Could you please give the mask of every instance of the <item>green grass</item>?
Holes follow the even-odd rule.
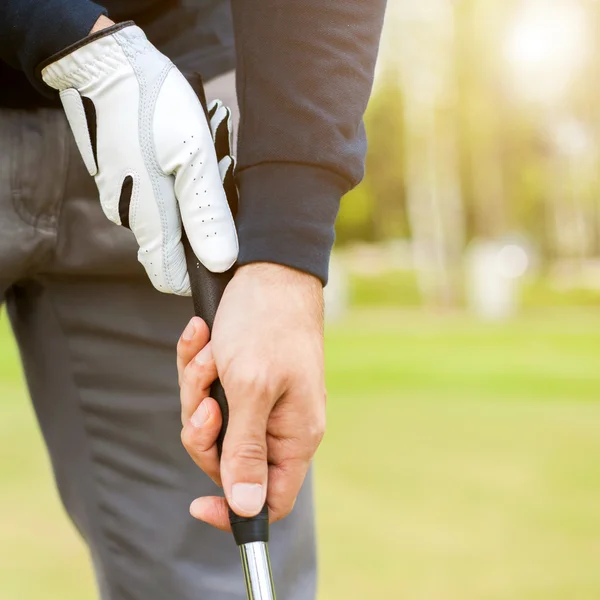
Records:
[[[505,325],[480,324],[462,316],[371,309],[353,312],[346,321],[328,327],[327,350],[329,400],[329,428],[317,462],[318,514],[321,580],[320,600],[386,599],[420,600],[598,600],[600,590],[600,313],[582,310],[535,311]],[[18,363],[4,324],[0,333],[0,596],[7,600],[53,599],[90,600],[95,597],[84,551],[63,515],[50,481],[46,459],[18,371]]]
[[[328,339],[328,369],[330,386],[329,427],[318,465],[322,580],[322,598],[329,600],[375,597],[411,600],[481,600],[591,599],[600,597],[600,441],[600,315],[586,312],[531,314],[509,325],[484,325],[462,318],[379,311],[354,314],[353,324],[330,328]]]
[[[412,270],[393,270],[369,275],[352,273],[349,278],[351,302],[353,306],[370,307],[418,307],[422,305],[422,299],[418,283],[416,272]],[[552,309],[558,307],[600,307],[600,290],[579,287],[561,289],[552,284],[548,276],[541,276],[525,278],[521,283],[520,290],[520,304],[528,309]],[[458,292],[458,304],[465,305],[465,290],[461,288]],[[464,274],[457,274],[458,280],[464,279]]]
[[[600,307],[600,291],[597,289],[592,289],[581,287],[577,287],[561,289],[551,284],[547,276],[541,276],[537,278],[526,279],[524,286],[522,297],[523,305],[531,307],[543,307],[547,308],[560,306],[565,307],[571,306],[590,307]]]
[[[421,296],[419,291],[416,272],[407,270],[386,272],[370,276],[360,275],[350,275],[350,294],[352,306],[368,307],[376,306],[385,307],[416,307],[422,304]]]

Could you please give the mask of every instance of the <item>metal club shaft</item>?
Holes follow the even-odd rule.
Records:
[[[259,514],[251,518],[241,518],[230,510],[230,522],[235,540],[240,548],[244,577],[248,600],[276,600],[267,543],[269,530],[268,507],[265,505]],[[194,255],[186,235],[183,235],[183,239],[191,285],[195,314],[204,319],[211,332],[218,306],[226,286],[233,274],[233,270],[219,274],[208,271],[197,259]],[[223,421],[222,429],[217,440],[217,445],[220,456],[223,441],[227,428],[229,412],[226,396],[220,381],[216,380],[211,387],[211,397],[217,401],[221,410]]]
[[[276,600],[271,568],[268,546],[267,542],[253,542],[240,545],[240,551],[248,600]]]

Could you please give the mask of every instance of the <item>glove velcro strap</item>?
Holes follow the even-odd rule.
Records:
[[[122,29],[135,26],[134,21],[128,21],[104,29],[90,35],[60,51],[41,63],[37,69],[45,83],[54,89],[61,90],[71,87],[78,88],[98,77],[104,75],[127,62],[125,57],[117,42],[111,36]]]

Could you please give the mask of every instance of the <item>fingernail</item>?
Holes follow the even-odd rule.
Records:
[[[188,324],[185,329],[182,335],[182,338],[187,341],[189,341],[193,339],[195,332],[195,327],[192,320]]]
[[[231,498],[234,510],[238,509],[244,512],[257,514],[261,509],[264,503],[263,486],[259,484],[243,483],[237,483],[232,486]]]
[[[199,364],[204,364],[212,360],[213,356],[212,355],[212,349],[210,344],[208,344],[195,356],[195,362]]]
[[[197,498],[191,503],[190,508],[190,514],[197,519],[201,519],[203,515],[203,510],[206,504],[205,499],[203,498]]]
[[[197,519],[200,512],[200,504],[197,499],[191,503],[189,511],[191,512],[189,513]]]
[[[190,419],[192,425],[196,428],[201,428],[208,419],[209,415],[205,402],[203,401],[198,407],[192,415]]]

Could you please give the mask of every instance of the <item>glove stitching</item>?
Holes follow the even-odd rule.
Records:
[[[144,34],[140,31],[125,31],[125,30],[114,35],[126,56],[130,61],[135,60],[137,56],[145,54],[154,48],[148,41]]]
[[[133,233],[137,222],[137,214],[139,203],[139,185],[137,185],[137,181],[141,178],[139,173],[135,170],[130,170],[129,174],[133,176],[133,191],[131,199],[130,210],[130,228]]]
[[[46,78],[46,83],[57,89],[64,89],[68,87],[79,87],[87,83],[94,83],[97,78],[101,75],[108,75],[123,65],[127,65],[128,61],[124,55],[114,48],[109,48],[105,53],[98,57],[95,57],[93,61],[84,63],[72,71],[62,74],[58,72],[58,66],[52,65]],[[114,63],[110,63],[110,59],[115,59]],[[76,60],[74,56],[70,59]],[[87,73],[88,77],[84,77]]]
[[[173,281],[171,271],[166,267],[169,263],[168,258],[168,251],[167,240],[169,237],[168,223],[164,204],[164,200],[160,192],[159,177],[165,177],[156,157],[153,135],[152,120],[158,96],[166,78],[174,66],[171,62],[162,72],[159,78],[154,86],[151,94],[147,99],[144,94],[144,103],[148,105],[145,112],[148,114],[148,127],[144,128],[143,135],[142,146],[144,150],[144,157],[147,158],[150,165],[149,173],[152,180],[159,211],[163,234],[162,244],[163,268],[168,285],[175,294],[179,293],[183,291],[179,286],[175,286]]]
[[[136,57],[147,52],[150,46],[145,37],[131,35],[132,31],[125,35],[121,32],[114,36],[129,61],[138,81],[140,88],[140,108],[138,120],[139,126],[140,145],[144,162],[151,182],[159,214],[161,224],[162,269],[162,274],[171,292],[178,293],[184,290],[175,286],[170,271],[167,267],[167,241],[168,225],[163,200],[160,190],[159,175],[164,176],[157,161],[154,150],[152,119],[157,98],[166,77],[174,65],[169,60],[155,82],[150,93],[148,91],[148,84],[141,69],[136,61]],[[135,46],[132,42],[141,42],[143,47]]]

